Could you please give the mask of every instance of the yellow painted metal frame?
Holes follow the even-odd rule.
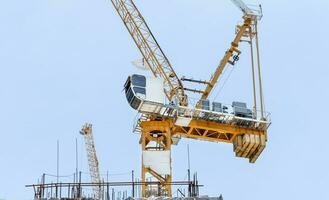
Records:
[[[233,143],[234,138],[238,135],[248,134],[259,135],[267,135],[266,127],[260,128],[262,129],[256,128],[249,128],[241,127],[233,125],[219,123],[193,119],[187,127],[179,126],[175,125],[173,119],[165,119],[161,121],[150,120],[152,121],[145,121],[141,122],[142,131],[146,130],[149,132],[160,130],[164,127],[171,130],[170,132],[172,135],[178,135],[182,137],[209,141],[212,142],[218,142]]]
[[[204,90],[200,100],[204,100],[208,98],[212,90],[217,82],[225,67],[228,63],[233,65],[233,63],[230,59],[235,51],[238,55],[241,53],[239,49],[238,51],[238,46],[241,41],[241,39],[251,28],[252,19],[250,16],[246,15],[243,17],[244,21],[244,22],[242,26],[238,26],[238,31],[232,43],[231,42],[231,47],[225,52],[224,56],[220,62],[219,66],[216,68],[215,72],[211,78],[205,90]],[[200,103],[197,105],[200,106]]]
[[[140,142],[142,147],[143,151],[148,149],[147,144],[152,141],[156,142],[162,150],[171,150],[172,140],[172,136],[177,135],[185,138],[189,138],[203,140],[213,142],[218,142],[233,143],[236,136],[247,134],[251,135],[264,136],[266,139],[267,132],[267,128],[265,124],[264,127],[252,128],[248,128],[232,125],[213,122],[202,120],[193,119],[186,127],[182,126],[178,126],[174,124],[174,119],[167,118],[169,119],[155,120],[145,121],[141,122],[140,126],[142,129],[142,133]],[[145,181],[145,175],[148,173],[152,175],[161,183],[161,188],[163,192],[162,195],[171,196],[171,180],[172,174],[166,177],[163,177],[157,174],[149,168],[145,167],[142,162],[142,180]],[[147,192],[147,185],[142,185],[142,197],[148,197],[149,195]],[[153,137],[153,133],[160,133],[161,136]]]
[[[155,142],[157,147],[156,147],[158,151],[166,151],[171,150],[172,140],[171,142],[172,130],[169,123],[164,122],[164,123],[152,125],[148,124],[142,126],[142,132],[140,142],[142,149],[142,151],[146,151],[150,149],[155,147],[154,146],[150,147],[148,145],[151,141]],[[144,165],[142,161],[142,182],[146,182],[146,175],[147,173],[151,175],[160,182],[160,187],[160,196],[167,196],[172,197],[171,184],[172,180],[171,167],[171,162],[170,165],[170,174],[164,177],[154,171],[150,168]],[[149,193],[148,185],[142,185],[142,197],[148,197],[153,195]],[[155,138],[154,134],[158,135]]]

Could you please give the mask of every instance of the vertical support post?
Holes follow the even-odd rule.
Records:
[[[82,193],[81,189],[82,191],[81,184],[81,177],[82,173],[80,170],[79,175],[79,181],[78,186],[79,184],[78,189],[78,193],[77,197],[80,198],[81,198],[81,193]]]
[[[51,184],[50,191],[51,189],[50,196],[51,197],[53,197],[53,181]]]
[[[55,197],[58,198],[58,183],[59,182],[55,183]]]
[[[251,56],[252,73],[253,90],[253,96],[254,106],[253,104],[254,114],[257,119],[257,99],[256,95],[257,95],[256,91],[256,87],[255,72],[254,56],[253,43],[253,35],[252,35],[253,33],[252,26],[250,26],[249,29],[250,48]]]
[[[76,163],[76,167],[75,176],[78,176],[78,140],[76,137],[75,145],[75,149]],[[77,181],[77,178],[76,179]]]
[[[62,193],[62,183],[59,183],[59,199],[61,199]]]
[[[109,184],[107,180],[107,189],[106,196],[106,200],[109,200],[110,199],[109,192]]]
[[[258,31],[258,27],[257,20],[255,20],[255,29],[256,45],[257,60],[258,70],[259,87],[260,101],[261,117],[263,120],[264,118],[264,111],[263,96],[262,85],[261,70],[260,61],[259,44]]]
[[[146,176],[145,178],[146,173],[146,169],[143,162],[143,153],[142,155],[142,167],[141,176],[142,197],[146,197],[146,187],[147,189],[146,180]],[[144,131],[142,131],[141,137],[141,141],[142,153],[145,149],[146,151],[146,137]]]
[[[68,184],[68,190],[67,194],[69,195],[67,195],[69,199],[70,197],[70,187],[71,189],[70,184]]]
[[[41,197],[39,198],[44,198],[45,189],[44,185],[45,187],[45,173],[43,173],[42,178],[42,182],[41,193]]]
[[[166,146],[165,150],[170,151],[170,174],[166,176],[166,183],[165,188],[167,189],[165,189],[167,193],[167,194],[170,198],[172,195],[171,187],[172,177],[172,173],[171,156],[171,146],[172,142],[171,137],[171,129],[168,125],[168,127],[166,127],[166,133],[165,131],[166,137],[165,135],[166,142]]]
[[[59,140],[57,140],[57,183],[59,183]]]
[[[106,184],[107,189],[106,196],[106,200],[109,200],[110,199],[109,192],[109,171],[107,170],[106,176],[106,180],[107,186]]]
[[[191,187],[190,180],[191,182],[190,171],[190,154],[189,145],[188,143],[187,148],[188,163],[188,171],[187,169],[188,175],[188,197],[191,197]]]
[[[134,199],[135,195],[135,190],[134,177],[134,170],[132,170],[132,196]]]

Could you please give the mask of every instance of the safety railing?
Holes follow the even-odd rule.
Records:
[[[191,107],[179,106],[172,104],[161,104],[148,101],[143,101],[141,104],[140,115],[136,116],[133,129],[133,132],[140,133],[141,129],[139,125],[143,121],[148,120],[148,115],[154,115],[166,118],[171,118],[175,120],[179,117],[182,118],[186,118],[209,121],[217,123],[228,124],[244,127],[252,128],[256,129],[265,130],[270,126],[271,122],[271,113],[253,109],[245,107],[241,107],[218,103],[216,107],[212,106],[199,108]]]

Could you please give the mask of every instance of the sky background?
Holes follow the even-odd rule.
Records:
[[[132,133],[132,126],[137,113],[128,106],[122,89],[127,76],[139,71],[131,65],[131,61],[141,58],[140,54],[109,1],[75,0],[34,0],[24,1],[14,0],[4,1],[0,2],[0,92],[1,96],[0,113],[1,132],[0,147],[0,199],[13,200],[33,199],[33,190],[25,188],[26,184],[36,183],[42,173],[56,174],[56,141],[60,140],[60,175],[69,175],[75,171],[75,138],[78,138],[79,152],[79,169],[88,173],[86,157],[82,139],[78,132],[85,121],[94,124],[94,135],[102,174],[109,170],[111,180],[126,180],[130,177],[129,173],[133,168],[139,175],[141,152],[138,142],[139,136]],[[183,140],[173,148],[173,180],[186,179],[187,159],[187,145],[190,145],[192,171],[198,171],[199,181],[206,186],[200,192],[214,197],[223,194],[225,200],[262,200],[293,199],[306,200],[311,199],[324,200],[329,199],[328,187],[329,183],[328,113],[329,94],[328,90],[329,14],[329,0],[306,1],[265,0],[260,2],[263,6],[264,16],[259,26],[262,70],[266,108],[272,115],[272,124],[269,130],[267,147],[255,164],[249,164],[247,160],[235,157],[231,145],[189,140]],[[179,76],[184,76],[208,80],[234,36],[235,25],[241,20],[242,13],[229,1],[201,0],[176,0],[135,0],[136,3]],[[243,52],[237,65],[222,90],[216,88],[213,94],[218,101],[230,104],[234,100],[252,103],[252,92],[248,48],[245,44],[240,47]]]

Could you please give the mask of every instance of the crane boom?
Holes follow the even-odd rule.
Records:
[[[204,100],[208,98],[212,90],[217,82],[225,67],[228,63],[233,65],[235,61],[230,61],[231,57],[233,57],[236,52],[237,56],[241,53],[238,49],[238,46],[241,40],[241,39],[251,24],[251,18],[250,18],[246,16],[244,18],[244,22],[242,26],[239,26],[239,29],[232,43],[231,42],[231,47],[226,51],[215,72],[211,78],[207,86],[202,95],[200,100]],[[236,60],[239,57],[235,57]]]
[[[81,128],[80,134],[84,136],[85,143],[87,154],[89,167],[91,179],[92,184],[93,183],[99,183],[101,182],[99,170],[99,165],[96,153],[95,145],[92,132],[92,125],[87,123]],[[100,187],[98,186],[94,186],[93,188],[93,192],[96,200],[98,200],[101,198],[101,194],[102,192]]]
[[[119,15],[127,29],[141,53],[147,65],[150,69],[155,77],[159,77],[163,78],[164,82],[165,89],[165,93],[169,101],[172,101],[174,97],[176,97],[180,105],[187,105],[187,100],[185,95],[184,88],[181,81],[176,74],[171,65],[148,26],[143,17],[136,6],[132,0],[111,0],[112,3]]]
[[[208,83],[206,89],[202,92],[202,96],[198,104],[199,107],[201,100],[207,99],[222,73],[225,67],[228,63],[234,65],[239,58],[237,57],[242,53],[238,50],[238,46],[241,41],[241,37],[248,36],[253,37],[253,35],[257,35],[256,27],[257,25],[257,20],[261,20],[262,16],[262,9],[259,4],[259,9],[253,9],[251,8],[241,0],[230,0],[243,12],[244,16],[243,17],[244,21],[242,25],[238,25],[236,35],[234,39],[231,44],[231,47],[226,51],[215,72]],[[229,59],[233,57],[233,61]],[[236,53],[236,55],[233,54]],[[254,31],[253,29],[254,26]]]

